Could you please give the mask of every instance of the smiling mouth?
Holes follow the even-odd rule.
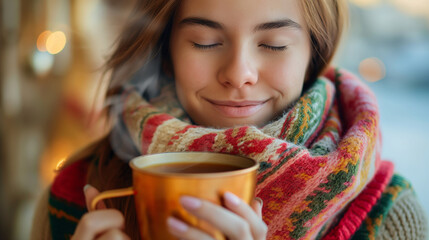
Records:
[[[226,117],[236,118],[240,118],[249,117],[253,115],[263,108],[268,101],[269,100],[259,101],[220,101],[207,99],[208,102],[220,113]]]

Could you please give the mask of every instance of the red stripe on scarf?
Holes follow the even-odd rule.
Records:
[[[287,129],[289,129],[292,122],[292,117],[290,116],[294,113],[290,112],[287,116],[285,120],[286,120],[283,125],[279,135],[278,137],[281,139],[284,139],[286,137],[286,133]]]
[[[179,131],[176,132],[173,137],[172,136],[168,144],[168,145],[172,145],[174,144],[173,140],[178,140],[180,137],[182,135],[188,131],[188,130],[193,128],[197,128],[198,127],[193,125],[189,125],[187,126],[183,129]]]
[[[191,145],[188,148],[189,151],[205,151],[203,152],[211,151],[209,152],[213,151],[212,147],[215,141],[215,139],[217,135],[216,133],[211,133],[209,134],[203,135],[202,137],[195,139]]]
[[[233,154],[244,154],[248,156],[253,154],[262,153],[267,147],[269,145],[274,141],[274,138],[260,139],[253,139],[249,140],[246,137],[249,126],[239,127],[237,132],[233,129],[229,129],[225,131],[226,143],[230,145],[221,149],[220,152],[228,153]]]
[[[147,120],[143,129],[141,151],[142,154],[146,154],[149,147],[152,141],[154,134],[158,127],[159,126],[164,122],[173,118],[173,117],[167,114],[158,114],[160,115],[155,115],[151,117]]]
[[[274,216],[282,212],[294,212],[279,206],[285,203],[292,206],[298,206],[301,199],[296,199],[296,194],[306,186],[309,179],[307,178],[311,178],[318,172],[320,164],[326,163],[326,158],[309,158],[304,156],[288,167],[282,174],[282,179],[278,179],[277,181],[272,181],[264,187],[265,191],[259,193],[258,197],[262,198],[267,204],[263,211],[264,220],[269,221],[266,216]],[[285,218],[289,218],[291,216],[282,216]],[[271,202],[276,205],[270,206]],[[287,232],[292,230],[289,229]],[[301,163],[305,162],[305,164]],[[290,203],[294,202],[294,204]],[[287,226],[290,227],[294,226]]]
[[[58,174],[53,182],[51,189],[51,193],[58,198],[64,199],[69,202],[76,204],[82,207],[86,207],[85,198],[83,191],[83,188],[87,182],[87,171],[89,163],[86,161],[78,161],[60,170],[62,171]]]
[[[350,205],[350,206],[345,213],[336,227],[331,230],[323,239],[326,240],[343,240],[350,239],[353,235],[358,229],[367,215],[382,195],[383,191],[389,182],[392,177],[394,167],[392,162],[382,161],[379,169],[376,174],[372,180]]]

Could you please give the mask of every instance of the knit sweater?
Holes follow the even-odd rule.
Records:
[[[257,160],[261,165],[258,172],[256,194],[266,202],[263,211],[263,220],[268,224],[268,239],[349,239],[355,236],[365,236],[371,238],[379,233],[380,220],[389,211],[391,203],[396,199],[384,200],[382,192],[389,190],[388,184],[392,182],[393,164],[380,159],[380,148],[381,144],[378,123],[378,110],[375,97],[371,92],[359,79],[343,70],[330,69],[325,76],[317,80],[303,94],[292,107],[275,120],[260,128],[253,126],[238,126],[227,129],[212,129],[201,126],[196,126],[176,115],[178,108],[170,108],[168,103],[174,103],[178,100],[171,94],[163,95],[157,100],[160,105],[149,103],[143,99],[140,94],[132,90],[124,91],[122,102],[124,111],[121,115],[130,135],[135,148],[142,154],[177,151],[209,151],[243,155]],[[99,164],[97,153],[64,169],[53,183],[49,200],[49,209],[51,216],[52,236],[59,239],[70,237],[77,223],[86,210],[82,188],[87,181],[88,167]],[[393,186],[405,192],[407,187]],[[131,217],[133,211],[123,210]],[[112,156],[112,162],[121,161]],[[118,177],[110,180],[117,182]],[[382,200],[382,207],[377,207]],[[128,175],[117,175],[122,178]],[[166,93],[175,93],[171,90]]]
[[[132,86],[125,88],[118,97],[119,122],[126,126],[127,131],[117,134],[124,140],[129,139],[139,155],[169,152],[207,151],[246,156],[259,162],[260,166],[257,174],[255,194],[267,204],[262,213],[263,219],[269,226],[267,236],[271,239],[311,239],[317,237],[324,225],[329,224],[368,184],[381,167],[381,143],[377,102],[373,93],[358,77],[342,69],[330,68],[319,78],[307,85],[298,99],[281,113],[261,126],[249,125],[234,125],[224,128],[212,128],[208,126],[194,124],[186,118],[186,110],[176,105],[178,101],[173,81],[167,82],[157,98],[148,100]],[[390,176],[393,166],[389,164],[389,173],[386,178]],[[131,159],[124,157],[124,162]]]
[[[391,239],[424,240],[428,236],[427,229],[427,220],[409,182],[398,174],[389,175],[389,164],[385,164],[365,189],[343,212],[331,226],[325,226],[325,230],[319,235],[317,239]],[[83,187],[86,183],[87,170],[90,164],[97,164],[98,156],[92,156],[73,163],[62,170],[57,176],[51,187],[45,192],[39,202],[33,223],[32,240],[70,239],[80,218],[87,212],[83,191]]]

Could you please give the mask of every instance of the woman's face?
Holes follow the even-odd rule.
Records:
[[[212,127],[230,127],[238,125],[262,125],[283,111],[300,96],[311,52],[310,42],[298,0],[182,0],[173,22],[170,44],[171,56],[178,98],[186,111],[197,124]]]

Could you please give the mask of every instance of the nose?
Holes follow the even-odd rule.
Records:
[[[244,86],[248,85],[248,86],[256,84],[258,78],[255,63],[250,56],[251,55],[242,50],[237,50],[230,53],[226,61],[225,61],[218,77],[221,84],[227,87],[241,88]]]

